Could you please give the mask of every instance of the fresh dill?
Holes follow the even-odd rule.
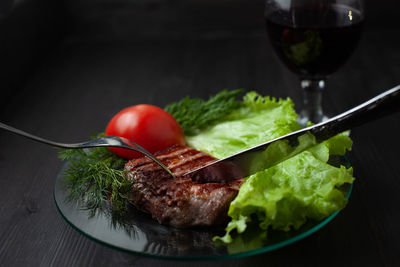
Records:
[[[206,101],[201,99],[186,97],[177,102],[172,103],[166,106],[165,110],[171,114],[178,122],[186,135],[193,135],[199,130],[203,129],[221,119],[240,106],[242,102],[235,99],[244,92],[240,89],[230,91],[223,90],[211,97]]]
[[[73,149],[59,150],[59,158],[63,160],[68,160],[68,167],[65,171],[64,175],[66,184],[69,194],[69,199],[82,201],[84,207],[88,209],[91,215],[95,215],[97,210],[105,210],[111,206],[113,213],[123,214],[128,210],[129,202],[127,196],[131,189],[132,183],[124,175],[123,167],[127,160],[118,157],[107,149],[100,147],[99,148],[83,149]],[[95,138],[102,136],[101,134]]]

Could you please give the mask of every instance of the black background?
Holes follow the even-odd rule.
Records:
[[[149,103],[161,106],[187,95],[206,97],[224,88],[244,88],[277,97],[289,96],[298,104],[301,96],[297,78],[286,70],[274,55],[265,33],[263,18],[263,1],[227,0],[123,0],[117,1],[105,0],[63,1],[37,0],[9,1],[0,2],[0,121],[47,138],[65,142],[85,141],[91,133],[103,131],[110,117],[123,107],[139,103]],[[349,205],[338,217],[319,232],[297,243],[273,252],[244,259],[218,262],[190,263],[194,266],[248,266],[252,265],[275,266],[396,266],[400,264],[399,192],[400,188],[399,141],[400,130],[398,113],[353,131],[354,148],[350,155],[357,181]],[[66,224],[56,210],[52,195],[54,179],[61,164],[54,149],[0,131],[0,266],[73,266],[114,265],[153,266],[188,266],[187,262],[160,261],[129,255],[99,245],[83,237]],[[366,1],[367,11],[365,32],[356,52],[346,65],[328,80],[323,106],[329,115],[339,113],[368,99],[400,82],[400,24],[398,17],[400,6],[396,1],[370,1]]]

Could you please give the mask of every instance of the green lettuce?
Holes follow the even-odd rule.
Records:
[[[293,103],[289,98],[285,100],[266,97],[263,97],[253,91],[245,95],[243,101],[243,105],[238,109],[232,112],[221,120],[197,134],[186,138],[188,145],[210,154],[218,158],[223,158],[253,146],[278,137],[294,131],[300,129],[300,127],[297,122],[297,115],[294,109]]]
[[[331,166],[328,162],[332,155],[343,155],[346,151],[351,149],[352,142],[347,133],[343,133],[313,147],[270,168],[264,168],[273,162],[286,157],[296,150],[283,141],[270,146],[263,154],[263,160],[255,161],[252,167],[260,171],[246,178],[237,196],[230,206],[228,214],[232,219],[226,228],[226,236],[214,238],[227,243],[233,243],[232,233],[243,233],[249,224],[256,220],[258,227],[264,231],[262,237],[267,238],[267,229],[287,231],[297,229],[305,223],[308,219],[321,220],[336,211],[345,207],[347,200],[340,187],[353,182],[352,169],[343,166],[337,167]],[[261,96],[254,92],[245,95],[242,107],[231,113],[215,124],[210,126],[199,133],[187,138],[187,142],[191,146],[220,158],[228,156],[250,147],[278,137],[299,129],[296,113],[291,99],[282,100]],[[299,138],[299,147],[310,144],[315,144],[315,138],[311,135],[306,135]]]
[[[233,219],[226,228],[227,234],[220,239],[227,243],[232,241],[230,232],[235,229],[239,233],[245,232],[246,224],[251,221],[253,213],[259,221],[259,227],[266,230],[270,227],[276,230],[288,231],[293,228],[297,229],[309,219],[321,220],[337,210],[345,207],[347,200],[342,191],[337,188],[344,184],[353,182],[352,169],[346,169],[343,165],[339,168],[333,167],[310,151],[306,151],[266,170],[257,173],[249,177],[241,188],[237,197],[231,204],[228,214]],[[327,151],[325,143],[313,148],[324,156]]]

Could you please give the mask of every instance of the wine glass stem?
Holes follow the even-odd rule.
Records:
[[[325,80],[315,80],[301,79],[301,86],[303,90],[303,105],[302,110],[300,116],[299,123],[305,126],[309,120],[314,123],[318,123],[322,121],[324,116],[321,105],[322,103],[322,92],[325,86]]]

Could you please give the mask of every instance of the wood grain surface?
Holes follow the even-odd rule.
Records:
[[[210,262],[186,262],[164,261],[129,255],[98,244],[84,237],[70,227],[57,212],[53,199],[54,181],[61,164],[54,149],[0,130],[0,266],[222,266],[400,266],[400,234],[400,166],[399,158],[400,114],[396,114],[352,131],[354,145],[350,157],[356,179],[349,205],[327,226],[303,240],[278,250],[244,259]],[[243,88],[276,97],[290,97],[298,104],[301,94],[296,76],[290,73],[276,58],[264,34],[234,35],[220,34],[205,38],[172,38],[119,41],[65,41],[55,48],[46,59],[37,64],[25,84],[1,101],[0,121],[43,137],[64,142],[76,142],[86,140],[90,134],[103,131],[110,117],[125,106],[141,103],[149,103],[161,106],[188,95],[205,98],[223,89]],[[343,68],[328,80],[323,103],[326,113],[333,115],[352,107],[400,83],[400,30],[366,31],[355,54]]]

